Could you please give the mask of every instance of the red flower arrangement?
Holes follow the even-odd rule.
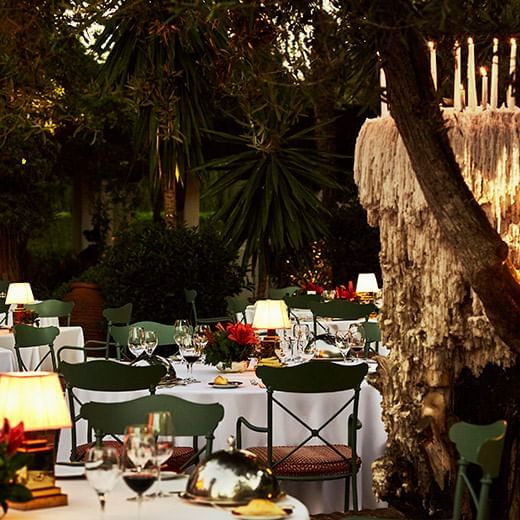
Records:
[[[25,502],[32,498],[31,492],[24,486],[16,482],[16,472],[23,467],[29,462],[30,456],[17,451],[25,439],[23,423],[19,423],[16,427],[11,428],[8,419],[4,419],[3,427],[0,430],[0,505],[5,513],[8,508],[8,500],[19,502]]]
[[[235,324],[229,323],[225,327],[219,323],[214,332],[208,332],[207,335],[208,342],[205,348],[205,364],[217,365],[221,362],[224,368],[230,368],[233,361],[246,361],[250,356],[253,348],[259,344],[259,340],[250,324],[237,323]]]

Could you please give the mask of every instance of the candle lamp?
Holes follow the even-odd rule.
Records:
[[[262,337],[259,353],[259,357],[272,357],[275,353],[275,349],[279,346],[280,339],[277,333],[277,329],[291,329],[291,324],[288,315],[288,311],[287,306],[284,300],[258,300],[255,305],[255,312],[252,327],[255,329],[262,329],[267,330],[266,335]]]
[[[483,109],[486,109],[488,104],[488,80],[487,71],[486,67],[480,67],[481,78],[482,80],[481,105]]]
[[[360,273],[358,276],[356,286],[356,293],[360,301],[364,303],[374,303],[375,299],[375,294],[379,292],[379,289],[376,277],[374,273]]]
[[[24,322],[27,311],[25,308],[25,304],[30,304],[35,303],[35,301],[30,284],[25,282],[23,283],[9,283],[8,289],[5,301],[6,304],[16,304],[16,307],[13,312],[13,326]]]
[[[55,486],[54,468],[55,458],[55,439],[57,430],[71,427],[71,421],[61,386],[57,374],[48,372],[18,372],[0,374],[0,419],[7,418],[13,426],[23,421],[26,439],[18,451],[32,456],[30,464],[18,471],[17,480],[31,491],[33,498],[27,502],[9,502],[10,508],[27,510],[66,505],[68,501],[67,495],[62,493],[60,488]]]

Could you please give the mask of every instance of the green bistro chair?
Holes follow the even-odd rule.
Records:
[[[362,324],[363,326],[365,337],[365,358],[369,357],[369,353],[372,349],[375,353],[379,353],[379,347],[381,340],[381,329],[379,323],[367,321]],[[375,348],[373,350],[371,346],[372,343],[375,344]]]
[[[298,286],[290,286],[282,288],[268,288],[268,298],[275,300],[283,299],[297,295],[301,288]]]
[[[78,390],[109,392],[122,392],[142,390],[147,390],[153,395],[162,377],[166,374],[166,369],[163,365],[141,366],[131,366],[114,361],[100,360],[94,360],[82,363],[69,363],[62,361],[59,366],[59,371],[65,382],[71,416],[73,423],[71,431],[71,461],[77,461],[81,460],[92,443],[91,429],[88,430],[87,444],[77,446],[77,424],[81,417],[80,413],[76,413],[76,407],[84,404],[78,396]]]
[[[257,455],[259,461],[271,468],[278,479],[312,481],[345,479],[345,511],[349,506],[351,488],[353,508],[357,511],[358,505],[356,476],[362,460],[357,456],[357,431],[361,426],[358,420],[358,410],[361,384],[368,371],[368,365],[364,363],[348,366],[332,363],[310,362],[298,366],[278,368],[263,366],[257,368],[256,373],[266,386],[267,392],[267,426],[253,425],[243,417],[239,417],[237,423],[237,446],[242,447],[242,425],[254,431],[266,433],[266,446],[250,447],[246,449]],[[328,419],[319,426],[308,424],[300,412],[292,411],[278,396],[277,392],[286,392],[308,394],[334,392],[352,390],[352,395],[346,396],[344,402]],[[278,420],[276,425],[273,419],[273,411],[275,407],[300,424],[306,431],[299,442],[293,446],[273,446],[273,440],[276,427],[281,427]],[[330,423],[346,411],[351,406],[349,418],[345,418],[345,444],[331,443],[322,432]],[[309,444],[315,439],[321,441],[321,445]],[[308,402],[313,402],[310,394]]]
[[[246,309],[249,304],[249,299],[245,296],[240,295],[238,296],[230,297],[226,298],[227,304],[227,308],[230,318],[233,322],[237,322],[237,320],[245,324],[247,323]],[[238,320],[237,315],[243,316]]]
[[[110,350],[110,346],[114,346],[116,350],[116,355],[117,359],[120,359],[120,351],[117,344],[111,341],[111,331],[113,326],[126,326],[130,323],[133,309],[133,303],[128,303],[120,307],[114,308],[107,308],[102,311],[103,316],[107,322],[107,333],[105,342],[94,340],[90,340],[85,343],[85,359],[86,361],[87,351],[104,351],[105,359],[109,359]]]
[[[172,345],[174,342],[174,326],[150,321],[141,321],[125,326],[112,326],[110,330],[110,334],[114,341],[116,346],[116,355],[118,360],[121,359],[121,351],[126,353],[127,347],[129,329],[132,327],[141,327],[147,330],[151,330],[155,331],[157,338],[157,346],[166,345]]]
[[[297,320],[297,316],[294,314],[293,309],[306,309],[310,310],[311,304],[324,301],[321,295],[310,295],[307,294],[303,295],[295,295],[284,298],[288,309],[289,318],[292,314]]]
[[[476,510],[476,520],[487,520],[491,518],[489,512],[489,493],[492,480],[499,475],[502,453],[507,425],[506,421],[501,420],[487,425],[477,425],[461,422],[454,424],[449,431],[449,439],[455,443],[459,456],[458,464],[459,468],[456,485],[452,520],[460,520],[464,493],[464,487],[468,489],[471,500]],[[468,477],[467,472],[469,464],[479,465],[483,473],[480,482],[480,491],[478,491]]]
[[[15,350],[18,364],[20,371],[28,371],[29,369],[24,362],[21,352],[24,349],[48,346],[48,352],[42,357],[37,365],[30,369],[35,371],[39,369],[47,358],[50,357],[53,371],[57,370],[56,356],[54,350],[54,341],[60,332],[58,328],[53,326],[40,328],[22,324],[15,326],[13,330],[15,342]]]
[[[61,318],[66,318],[66,326],[70,326],[70,322],[72,310],[75,304],[73,301],[64,301],[52,299],[48,299],[34,304],[26,304],[25,307],[27,310],[31,310],[37,313],[39,318],[50,318],[54,317]]]
[[[92,402],[84,404],[81,408],[80,415],[88,421],[89,429],[94,429],[97,443],[101,443],[105,436],[109,435],[121,445],[120,435],[124,433],[126,425],[131,424],[146,423],[147,413],[159,411],[170,411],[173,419],[175,436],[182,437],[192,437],[192,446],[175,446],[172,457],[166,462],[168,470],[181,471],[198,461],[201,455],[208,456],[212,453],[214,432],[224,415],[224,409],[222,405],[217,403],[207,404],[194,403],[176,396],[164,395],[152,395],[124,402],[112,403],[104,403]],[[205,438],[204,444],[199,447],[199,438]]]
[[[363,304],[354,302],[350,302],[346,300],[333,300],[325,302],[311,302],[309,307],[313,314],[314,330],[314,334],[318,335],[318,326],[322,329],[326,331],[328,328],[319,322],[319,318],[329,318],[345,320],[354,320],[363,319],[368,320],[370,314],[378,312],[378,308],[373,304]]]
[[[198,314],[196,305],[197,291],[192,289],[185,289],[184,291],[186,303],[190,306],[191,310],[191,321],[194,326],[207,324],[208,325],[215,324],[220,322],[224,323],[234,321],[229,315],[221,316],[209,317],[205,317],[201,318]]]

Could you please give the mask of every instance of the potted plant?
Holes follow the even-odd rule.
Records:
[[[229,323],[225,327],[221,324],[216,325],[216,330],[207,332],[207,337],[208,341],[205,350],[205,363],[216,366],[218,370],[230,372],[240,372],[247,369],[252,351],[259,344],[259,340],[250,324],[237,323],[235,324]]]

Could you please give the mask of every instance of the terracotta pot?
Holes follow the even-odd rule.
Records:
[[[76,282],[72,283],[70,292],[65,295],[63,299],[67,301],[74,301],[75,305],[72,311],[71,318],[71,325],[81,326],[83,329],[85,341],[92,340],[104,341],[106,338],[104,319],[102,315],[104,300],[100,290],[97,284],[84,282]]]

